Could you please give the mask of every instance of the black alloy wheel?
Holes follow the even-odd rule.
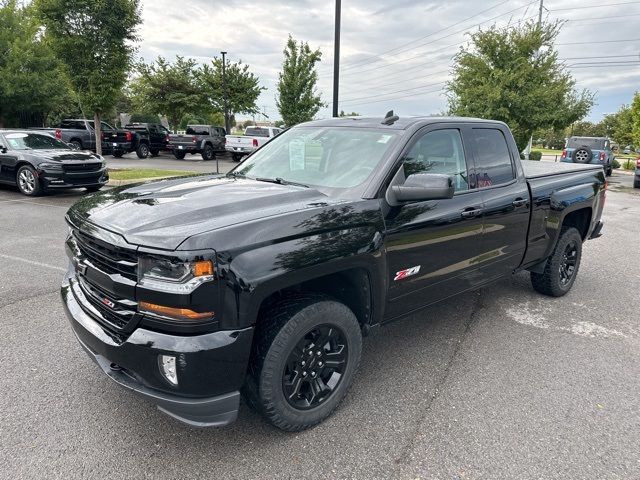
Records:
[[[203,149],[201,155],[204,161],[213,160],[215,157],[215,153],[213,148],[210,144],[206,144]]]
[[[136,151],[138,158],[142,159],[146,159],[149,155],[150,152],[149,147],[146,143],[141,143],[138,147]]]
[[[344,334],[336,325],[324,324],[316,327],[305,335],[292,350],[287,360],[282,377],[282,383],[283,391],[288,403],[294,408],[303,410],[317,407],[334,393],[344,374],[348,359],[348,346]]]
[[[568,285],[571,281],[575,273],[577,264],[578,254],[578,248],[575,240],[573,238],[565,247],[559,267],[560,275],[560,284],[564,286]]]

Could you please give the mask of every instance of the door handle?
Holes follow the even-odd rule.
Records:
[[[483,211],[479,208],[471,208],[463,211],[461,213],[462,218],[473,218],[480,215]]]
[[[528,203],[528,199],[516,198],[512,203],[514,207],[520,207],[525,205]]]

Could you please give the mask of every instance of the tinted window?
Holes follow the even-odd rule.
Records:
[[[454,180],[456,191],[469,189],[467,169],[461,136],[459,131],[455,129],[444,129],[429,132],[419,139],[405,157],[403,163],[406,177],[412,174],[421,173],[433,173],[450,175]]]
[[[10,147],[15,150],[37,150],[60,149],[68,150],[71,148],[68,145],[50,136],[41,134],[29,133],[12,133],[6,135],[6,139]]]
[[[209,135],[209,131],[207,127],[203,126],[193,125],[189,126],[187,126],[186,133],[188,135],[205,135],[205,136]]]
[[[66,120],[61,123],[59,128],[68,129],[75,129],[86,130],[86,126],[84,122],[80,121],[70,120]]]
[[[577,137],[570,137],[567,143],[567,148],[577,148],[585,146],[594,149],[603,149],[604,144],[605,140],[601,138]]]
[[[473,139],[475,150],[476,182],[477,187],[480,188],[507,183],[515,178],[511,157],[504,134],[499,129],[473,129]]]
[[[245,132],[245,135],[249,136],[264,137],[268,137],[269,135],[268,130],[263,128],[247,128]]]

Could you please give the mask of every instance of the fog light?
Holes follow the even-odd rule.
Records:
[[[159,355],[159,364],[161,372],[166,379],[173,385],[178,385],[178,382],[176,366],[176,357],[167,355]]]

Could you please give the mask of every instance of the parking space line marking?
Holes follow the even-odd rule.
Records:
[[[65,268],[44,263],[26,259],[19,257],[4,254],[0,254],[0,258],[4,258],[10,260],[18,261],[33,265],[51,269],[63,272],[67,272]]]
[[[15,199],[17,200],[5,200],[0,202],[0,203],[7,202],[17,202],[21,203],[38,205],[43,206],[59,208],[69,208],[68,206],[56,205],[52,205],[36,202],[31,202],[23,200],[19,200]]]

